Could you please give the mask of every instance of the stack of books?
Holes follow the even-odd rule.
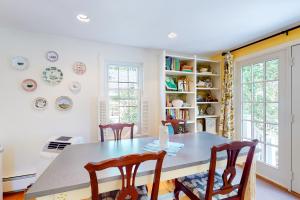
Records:
[[[189,110],[187,109],[167,109],[166,112],[166,116],[170,116],[174,119],[190,120],[189,119]]]
[[[165,65],[166,70],[171,70],[180,71],[180,59],[178,58],[174,58],[167,56],[166,59],[166,67]]]

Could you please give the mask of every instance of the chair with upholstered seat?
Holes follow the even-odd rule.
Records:
[[[113,124],[101,125],[101,124],[99,125],[101,137],[101,142],[104,142],[104,129],[110,128],[111,129],[112,129],[114,135],[114,139],[117,140],[121,140],[121,137],[123,129],[127,127],[130,128],[130,138],[133,139],[133,135],[134,123],[129,123],[131,124],[125,123],[111,123]]]
[[[189,176],[179,178],[175,180],[175,189],[174,191],[175,199],[178,200],[180,191],[184,192],[189,198],[194,200],[198,199],[203,200],[217,200],[221,199],[226,200],[243,200],[245,195],[246,188],[250,173],[251,166],[255,151],[255,148],[259,140],[254,140],[252,141],[237,141],[226,144],[221,145],[212,147],[211,151],[211,155],[210,166],[209,171]],[[236,176],[236,163],[239,153],[247,154],[246,160],[239,183],[235,184],[236,180],[234,180]],[[227,164],[225,169],[222,174],[216,171],[217,154],[226,151],[227,155]]]
[[[111,200],[115,199],[120,200],[130,199],[135,200],[144,200],[148,199],[147,190],[147,186],[135,186],[135,179],[137,174],[138,168],[142,162],[153,160],[156,161],[153,183],[151,193],[151,200],[157,200],[159,188],[160,178],[163,160],[166,154],[165,150],[155,153],[134,154],[125,156],[119,158],[115,158],[96,163],[89,163],[85,165],[85,169],[89,172],[91,184],[92,200]],[[111,192],[101,193],[99,195],[98,180],[96,172],[102,170],[113,167],[119,169],[121,175],[122,183],[122,188]]]

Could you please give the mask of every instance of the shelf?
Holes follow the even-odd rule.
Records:
[[[218,115],[201,115],[196,117],[197,119],[210,118],[215,118],[220,116]]]
[[[185,91],[165,91],[166,94],[195,94],[195,92]]]
[[[194,121],[189,120],[185,122],[187,123],[185,124],[192,124],[196,122]]]
[[[206,77],[207,76],[214,77],[218,77],[221,75],[217,74],[213,74],[201,73],[197,73],[196,72],[197,76],[202,76]]]
[[[201,62],[214,63],[221,63],[218,61],[207,59],[197,58],[196,60],[197,62]]]
[[[195,109],[195,107],[166,107],[166,109]]]
[[[219,104],[221,102],[198,102],[196,103],[201,105],[202,104]]]
[[[182,71],[170,70],[165,70],[167,76],[168,75],[179,75],[177,76],[186,75],[194,75],[194,72],[186,72]]]
[[[219,88],[204,88],[198,87],[195,89],[200,90],[219,90]]]

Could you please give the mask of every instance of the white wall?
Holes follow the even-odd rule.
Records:
[[[103,86],[102,68],[106,60],[128,62],[143,63],[144,73],[144,87],[146,96],[144,98],[148,99],[150,104],[150,133],[154,134],[158,131],[159,117],[159,68],[158,63],[159,55],[159,51],[115,45],[94,42],[51,35],[26,32],[10,29],[0,28],[0,143],[5,147],[4,158],[4,177],[22,175],[35,172],[41,149],[43,145],[50,136],[68,135],[73,136],[77,135],[84,136],[87,141],[95,141],[98,133],[97,120],[97,103],[98,95],[104,96],[105,92]],[[57,86],[48,86],[41,78],[41,74],[44,68],[51,65],[60,67],[64,74],[64,80]],[[62,112],[55,109],[54,104],[56,98],[62,95],[70,96],[73,100],[74,104],[73,110],[66,112]],[[10,66],[10,58],[18,55],[28,57],[31,66],[25,71],[17,71]],[[44,97],[48,99],[49,103],[48,109],[44,111],[35,111],[32,107],[32,102],[34,98],[39,96]],[[32,93],[25,92],[21,89],[20,84],[25,78],[32,78],[36,80],[38,84],[37,90]],[[72,70],[72,64],[76,61],[83,61],[87,66],[87,73],[81,76],[74,74]],[[58,62],[53,64],[49,63],[45,58],[45,53],[49,50],[54,50],[58,52],[60,57]],[[69,91],[68,86],[71,81],[78,81],[82,84],[82,89],[80,93],[75,95]]]

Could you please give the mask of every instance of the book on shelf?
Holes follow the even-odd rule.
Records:
[[[175,119],[189,120],[189,110],[187,109],[175,110],[177,109],[172,110],[174,109],[169,109],[171,110],[166,110],[166,116],[170,116]]]
[[[167,70],[171,70],[180,71],[180,59],[178,58],[174,58],[167,56],[166,57],[166,64],[165,69]]]

